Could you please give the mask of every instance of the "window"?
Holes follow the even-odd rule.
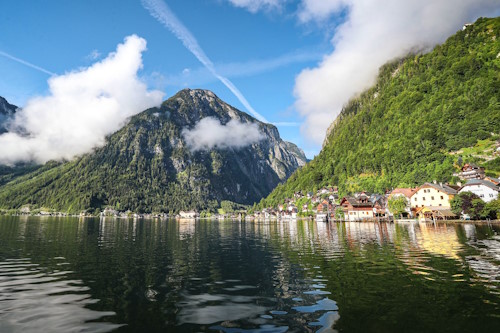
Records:
[[[416,198],[415,196],[414,201],[417,201],[417,197]]]
[[[425,197],[422,197],[422,200],[425,201]]]
[[[480,198],[484,198],[484,194],[482,194],[481,193]]]
[[[494,195],[493,194],[489,194],[489,197],[494,197]]]
[[[439,206],[442,206],[442,204],[439,204]]]
[[[434,196],[431,196],[431,200],[434,200]]]
[[[440,196],[440,199],[443,200],[445,198],[442,196]]]

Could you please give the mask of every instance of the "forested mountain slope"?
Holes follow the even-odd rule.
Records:
[[[42,208],[65,212],[96,211],[106,207],[137,212],[175,212],[188,209],[215,209],[224,200],[245,204],[250,204],[269,194],[277,184],[284,181],[300,166],[305,165],[306,159],[302,151],[292,144],[281,140],[277,129],[272,125],[263,123],[225,103],[210,91],[185,89],[163,103],[161,107],[147,110],[133,117],[128,124],[108,138],[105,146],[72,161],[63,163],[50,162],[36,171],[14,179],[0,188],[0,209],[16,209],[29,204],[33,208]],[[192,128],[204,117],[212,117],[224,125],[233,120],[247,124],[257,124],[263,140],[241,148],[227,148],[193,151],[186,143],[182,130]]]
[[[375,85],[348,103],[331,126],[322,150],[316,158],[291,176],[286,183],[277,187],[267,199],[260,202],[263,206],[276,203],[292,195],[295,190],[312,190],[317,187],[330,184],[338,185],[342,194],[362,190],[381,192],[395,186],[415,186],[431,180],[446,181],[453,180],[452,175],[462,163],[473,162],[484,165],[488,173],[499,176],[500,170],[499,156],[492,152],[499,139],[500,127],[500,18],[489,19],[481,18],[426,54],[411,55],[402,60],[394,61],[382,67]],[[467,153],[484,144],[489,147],[489,162],[479,154]]]

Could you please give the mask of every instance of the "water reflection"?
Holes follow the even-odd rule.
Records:
[[[440,331],[487,331],[499,326],[500,242],[498,225],[423,223],[317,223],[313,221],[284,222],[172,221],[102,218],[98,219],[29,218],[0,218],[0,331],[35,331],[43,316],[52,327],[46,331],[69,331],[73,330],[133,332],[156,331],[183,332],[215,331],[230,332],[279,332]]]
[[[74,331],[97,332],[108,332],[122,326],[104,322],[94,322],[106,316],[112,316],[116,313],[110,311],[97,311],[89,310],[86,306],[98,302],[88,292],[89,288],[85,286],[81,280],[72,280],[68,278],[69,271],[49,270],[31,262],[29,258],[13,259],[0,262],[0,332],[67,332]],[[64,257],[53,258],[59,260],[61,265],[64,265]]]

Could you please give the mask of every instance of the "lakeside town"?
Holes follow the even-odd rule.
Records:
[[[457,215],[457,209],[452,207],[453,199],[463,193],[472,193],[468,196],[476,201],[477,209],[483,209],[490,202],[499,198],[500,188],[500,179],[485,175],[484,168],[473,164],[465,164],[462,168],[460,173],[453,175],[459,177],[461,181],[455,184],[439,183],[437,181],[427,182],[417,188],[397,188],[382,194],[377,193],[359,192],[349,196],[339,197],[337,187],[323,187],[315,193],[295,192],[293,198],[286,198],[285,203],[275,207],[269,207],[253,214],[254,219],[295,219],[303,217],[313,218],[317,221],[392,221],[396,219],[417,219],[421,221],[452,220],[463,220],[478,219],[482,216],[472,216],[463,210]],[[486,212],[485,219],[490,218]],[[498,211],[494,213],[497,219]]]
[[[462,168],[460,173],[453,174],[461,180],[455,184],[443,183],[435,181],[427,182],[416,188],[395,188],[385,193],[371,193],[364,191],[341,197],[337,186],[326,186],[314,192],[296,191],[291,198],[286,198],[283,203],[275,207],[267,207],[261,210],[244,209],[232,210],[219,209],[217,213],[199,212],[195,210],[181,211],[177,214],[157,213],[139,213],[128,211],[119,211],[111,207],[107,207],[97,215],[101,217],[157,219],[174,218],[178,219],[257,220],[291,220],[304,219],[315,220],[319,222],[338,221],[360,222],[365,221],[383,221],[406,220],[432,221],[445,220],[493,220],[498,219],[499,212],[497,206],[495,212],[488,211],[488,204],[500,198],[500,179],[485,175],[484,168],[471,164],[465,164]],[[75,215],[47,210],[32,210],[28,205],[9,215],[58,216],[91,217],[96,216],[85,212]],[[459,211],[453,207],[453,201],[465,193],[470,202],[464,202],[454,203],[474,210],[475,215],[463,210]]]

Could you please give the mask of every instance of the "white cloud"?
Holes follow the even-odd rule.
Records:
[[[244,8],[253,13],[255,13],[260,10],[267,10],[278,9],[288,0],[227,0],[232,4],[237,7]]]
[[[206,67],[209,72],[226,86],[252,115],[259,120],[267,123],[267,120],[253,108],[245,97],[237,87],[227,78],[221,75],[217,72],[213,63],[208,57],[203,50],[196,39],[183,23],[179,20],[164,1],[160,0],[141,0],[144,7],[149,11],[152,16],[156,19],[175,35],[192,54]]]
[[[328,16],[347,9],[347,19],[337,29],[332,41],[334,51],[325,57],[316,68],[304,70],[296,79],[295,93],[297,111],[306,118],[302,130],[305,137],[319,144],[323,141],[327,128],[339,113],[343,105],[352,97],[373,85],[380,66],[392,59],[403,56],[416,48],[429,48],[441,42],[461,28],[464,23],[473,21],[480,16],[490,16],[499,14],[498,0],[388,0],[384,1],[362,0],[302,0],[301,10],[298,15],[300,20],[304,22],[312,20],[325,20]]]
[[[264,135],[260,132],[257,124],[251,123],[243,123],[235,119],[229,121],[226,125],[222,125],[216,118],[210,117],[201,119],[192,130],[184,129],[182,134],[187,144],[192,151],[205,150],[209,150],[213,148],[219,148],[223,149],[232,148],[240,148],[257,142],[263,139]]]
[[[298,14],[299,20],[302,22],[307,22],[312,20],[321,21],[325,20],[332,14],[341,11],[347,5],[354,1],[346,0],[302,0]]]
[[[70,159],[105,143],[105,136],[115,132],[125,123],[127,118],[143,110],[161,103],[164,94],[159,91],[148,91],[146,85],[138,79],[137,72],[142,66],[142,52],[146,50],[146,41],[135,34],[126,38],[124,44],[119,44],[115,53],[109,54],[107,58],[87,68],[50,78],[48,82],[50,92],[49,96],[30,99],[22,110],[17,112],[10,125],[10,132],[0,135],[0,164],[11,164],[21,161],[34,161],[41,163],[54,159]]]

